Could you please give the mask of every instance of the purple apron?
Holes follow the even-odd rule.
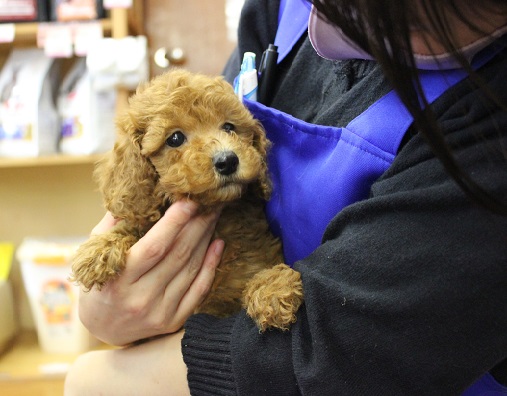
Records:
[[[371,185],[389,168],[395,157],[401,141],[413,119],[395,93],[391,91],[350,122],[346,127],[340,128],[310,124],[259,103],[245,100],[245,104],[266,129],[268,137],[273,144],[268,158],[270,173],[274,188],[273,195],[265,208],[272,231],[282,239],[286,263],[290,265],[308,255],[319,246],[326,226],[344,207],[368,197]],[[430,104],[450,87],[466,77],[466,73],[460,70],[442,72],[422,71],[420,75],[427,99]]]
[[[307,123],[275,109],[267,107],[259,103],[245,100],[246,104],[255,117],[263,124],[273,145],[268,158],[270,172],[274,188],[272,196],[266,207],[266,212],[272,231],[282,239],[286,263],[290,265],[308,255],[319,246],[326,226],[344,207],[368,197],[371,186],[392,164],[404,135],[414,120],[393,90],[380,99],[343,128],[316,125]],[[306,30],[310,7],[302,0],[281,0],[278,31],[275,42],[279,49],[279,64]],[[441,71],[420,71],[420,78],[428,103],[432,103],[449,88],[465,78],[467,74],[461,70],[445,70]],[[496,382],[490,374],[485,374],[461,396],[494,396],[507,395],[507,389]],[[490,53],[474,61],[474,67],[479,68],[495,55]]]

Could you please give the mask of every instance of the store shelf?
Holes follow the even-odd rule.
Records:
[[[35,22],[29,22],[27,23],[15,23],[14,26],[15,30],[14,41],[16,44],[21,43],[36,43],[37,33],[40,24],[50,24],[67,23],[65,22],[43,22],[39,23]],[[113,29],[113,18],[100,19],[102,27],[103,32],[105,36],[111,36]],[[86,22],[67,22],[70,23],[88,23]]]
[[[74,362],[78,355],[76,354],[49,354],[42,351],[39,346],[37,340],[36,333],[32,331],[27,331],[19,334],[9,349],[0,355],[0,394],[3,396],[19,396],[30,395],[61,396],[63,392],[64,379],[70,365]],[[105,349],[110,348],[109,346],[102,344],[96,349]]]
[[[0,240],[12,241],[17,247],[27,235],[42,237],[86,235],[104,214],[102,200],[92,176],[93,165],[105,154],[81,155],[70,155],[57,154],[36,157],[14,158],[0,157],[1,186],[0,191],[0,224],[6,226],[0,228]],[[23,332],[17,335],[12,345],[7,349],[0,352],[0,396],[59,396],[63,394],[64,378],[68,369],[77,356],[76,354],[46,354],[40,348],[34,331],[30,331],[34,326],[23,286],[19,263],[15,261],[10,276],[14,292],[16,315]],[[100,20],[104,36],[118,38],[142,33],[142,12],[143,2],[135,0],[132,9],[108,9],[107,18]],[[0,44],[0,66],[5,62],[13,48],[31,48],[36,46],[40,23],[14,23],[14,42]],[[127,93],[120,90],[116,108],[120,110],[126,101]],[[100,349],[109,347],[100,345]]]
[[[0,169],[24,168],[33,167],[50,166],[73,165],[93,164],[103,157],[103,154],[83,155],[70,155],[57,154],[30,158],[0,158]]]
[[[40,348],[37,341],[36,333],[32,331],[26,331],[18,335],[13,344],[4,354],[0,355],[0,388],[3,388],[2,382],[16,380],[39,380],[51,378],[59,378],[63,379],[67,371],[68,366],[76,359],[77,354],[48,354],[43,352]]]

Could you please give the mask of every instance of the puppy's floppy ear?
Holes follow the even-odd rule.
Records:
[[[158,176],[151,162],[141,154],[141,140],[144,132],[137,130],[130,115],[126,113],[117,118],[118,136],[113,150],[99,163],[94,172],[94,176],[98,183],[106,207],[116,218],[133,220],[142,225],[146,220],[157,221],[161,214],[159,204],[155,197]]]
[[[261,171],[260,176],[258,182],[257,188],[259,196],[265,200],[269,199],[271,192],[271,183],[268,172],[267,161],[267,155],[269,148],[271,144],[267,138],[265,131],[262,125],[259,121],[256,121],[256,124],[254,128],[254,146],[263,158],[263,162],[261,166]]]

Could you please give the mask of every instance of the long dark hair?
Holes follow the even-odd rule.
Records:
[[[446,17],[450,12],[474,30],[480,31],[466,17],[476,6],[469,6],[467,10],[463,1],[448,0],[310,0],[318,11],[332,24],[339,27],[346,35],[376,59],[382,67],[385,74],[403,102],[414,118],[414,123],[448,173],[469,197],[494,212],[507,216],[507,203],[484,190],[457,163],[450,147],[446,142],[435,116],[425,99],[418,77],[410,39],[410,27],[416,26],[432,32],[433,37],[437,38],[447,52],[452,53],[470,75],[472,81],[485,90],[489,91],[472,69],[466,58],[462,55],[457,47],[455,37]],[[507,2],[503,0],[482,0],[481,7],[501,6],[507,11]],[[507,104],[493,97],[497,105],[507,110]]]

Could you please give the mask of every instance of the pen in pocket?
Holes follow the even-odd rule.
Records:
[[[276,69],[278,54],[278,47],[270,43],[268,47],[264,52],[261,58],[259,69],[258,93],[257,96],[258,101],[264,104],[268,104],[270,100],[275,79],[276,75]]]

